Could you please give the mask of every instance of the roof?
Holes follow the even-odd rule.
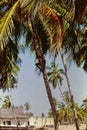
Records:
[[[28,117],[23,111],[21,108],[8,108],[4,109],[1,109],[0,112],[0,118],[6,118],[4,119],[9,118],[15,118],[13,117],[20,118],[28,118]]]

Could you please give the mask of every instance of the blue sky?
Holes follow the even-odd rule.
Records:
[[[23,54],[21,55],[22,59],[22,63],[21,68],[19,74],[19,79],[18,88],[15,89],[11,91],[13,102],[16,105],[23,105],[26,101],[30,103],[31,107],[30,111],[34,113],[34,115],[39,116],[42,114],[40,113],[45,113],[47,116],[48,111],[50,108],[49,102],[47,96],[45,89],[44,83],[43,79],[41,75],[40,76],[36,73],[35,69],[34,60],[34,56],[29,53],[29,51],[26,51],[25,55]],[[75,101],[81,104],[81,103],[83,99],[87,98],[87,75],[82,69],[78,68],[73,64],[69,69],[69,73],[72,87],[72,89],[74,96]],[[61,96],[57,87],[54,91],[54,88],[53,90],[51,85],[52,94],[60,101],[61,100]],[[63,92],[65,90],[67,90],[67,85],[65,80],[62,82],[64,82],[62,88]],[[3,94],[1,90],[1,92],[0,95],[5,96],[6,93]],[[60,64],[61,68],[62,68],[61,62]],[[49,61],[49,56],[47,60]]]

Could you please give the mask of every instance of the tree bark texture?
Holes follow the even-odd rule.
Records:
[[[39,47],[39,44],[37,43],[39,43],[36,35],[32,27],[31,20],[28,16],[28,26],[30,30],[34,43],[34,47],[36,52],[36,54],[39,64],[41,72],[42,72],[44,81],[47,94],[49,100],[53,115],[54,120],[54,124],[55,130],[58,130],[57,123],[58,125],[58,120],[57,113],[53,99],[50,87],[48,78],[47,73],[45,69],[45,60],[43,55]]]

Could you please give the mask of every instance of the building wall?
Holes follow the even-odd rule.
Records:
[[[0,126],[16,126],[16,122],[15,119],[0,119]],[[17,121],[19,124],[19,126],[28,126],[28,119],[17,119]]]
[[[49,117],[42,118],[38,117],[34,118],[36,117],[32,117],[29,119],[30,127],[40,128],[41,127],[53,127],[54,126],[54,122],[53,118],[47,118]]]
[[[48,127],[53,127],[54,126],[54,122],[53,118],[49,118],[47,117],[43,118],[37,117],[32,117],[29,119],[25,118],[27,119],[17,119],[17,120],[19,124],[19,126],[23,126],[24,127],[29,125],[31,127],[35,128]],[[7,118],[9,119],[0,119],[0,126],[16,126],[16,122],[15,119],[11,119]]]

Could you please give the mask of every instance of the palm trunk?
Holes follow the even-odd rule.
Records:
[[[28,16],[28,25],[31,32],[32,37],[34,42],[34,46],[36,53],[37,58],[39,63],[39,67],[43,75],[43,77],[44,81],[47,94],[51,107],[53,115],[54,120],[54,124],[55,130],[57,130],[58,119],[57,118],[57,113],[53,99],[50,87],[48,78],[47,73],[45,69],[45,60],[43,55],[40,50],[37,37],[35,33],[34,32],[33,28],[32,27],[31,20]]]
[[[12,104],[11,97],[10,99],[10,94],[9,94],[10,106],[12,110],[14,117],[17,128],[17,130],[19,130],[17,119],[15,114],[14,107]],[[8,94],[10,92],[9,88],[8,90]]]
[[[60,50],[60,54],[64,68],[65,72],[65,74],[67,82],[68,89],[70,94],[72,106],[72,110],[73,114],[76,127],[76,130],[80,130],[79,127],[78,118],[77,120],[77,115],[75,107],[74,99],[71,88],[70,80],[67,69],[67,66],[65,62],[64,56],[62,50],[62,48],[60,48],[59,52]]]
[[[62,86],[58,85],[60,93],[64,101],[64,97],[62,92],[61,87]]]

